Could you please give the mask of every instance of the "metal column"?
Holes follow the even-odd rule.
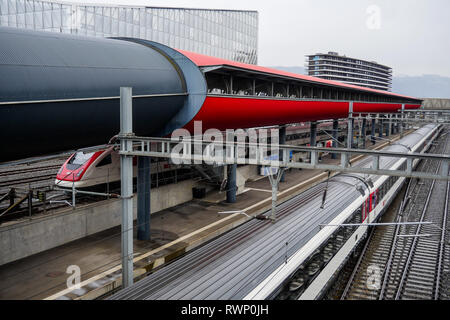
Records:
[[[362,127],[361,131],[362,141],[362,149],[365,149],[366,147],[366,140],[367,120],[365,117],[362,121]]]
[[[151,157],[138,157],[137,162],[138,166],[137,183],[137,191],[138,195],[137,202],[137,240],[150,240],[150,226],[151,204]]]
[[[226,199],[227,203],[235,203],[236,201],[236,193],[237,189],[236,182],[236,178],[237,164],[231,164],[233,165],[228,165],[227,186]]]
[[[316,146],[317,128],[317,122],[312,121],[310,125],[310,145],[311,147],[315,147]]]
[[[121,241],[122,269],[122,283],[123,289],[133,284],[133,192],[132,188],[133,182],[133,156],[123,155],[120,156],[121,168],[121,188],[122,210]],[[120,132],[119,136],[129,136],[133,135],[132,130],[132,88],[128,87],[120,87]],[[132,151],[132,141],[126,140],[121,140],[121,151]]]
[[[400,127],[400,136],[402,139],[403,135],[403,122],[404,114],[405,104],[402,104],[401,111]]]
[[[353,128],[354,124],[353,113],[353,102],[350,102],[349,105],[348,125],[347,142],[347,148],[351,149],[353,144]]]
[[[396,115],[395,128],[395,132],[397,135],[400,131],[400,123],[399,118],[400,120],[400,115]]]
[[[391,135],[392,133],[392,120],[391,115],[388,115],[388,124],[386,134],[387,137]]]
[[[281,177],[284,173],[284,169],[282,168],[278,168],[277,172],[274,174],[270,173],[269,176],[269,180],[271,184],[272,190],[272,206],[270,219],[271,219],[273,223],[276,221],[276,211],[278,188]]]
[[[372,119],[371,126],[371,140],[372,144],[373,144],[377,143],[375,141],[375,137],[376,131],[375,133],[376,125],[376,119]]]
[[[332,133],[333,137],[332,146],[333,148],[337,148],[338,135],[339,129],[339,121],[337,120],[333,120],[333,131]],[[336,159],[337,158],[337,154],[336,153],[332,153],[332,159]]]
[[[395,119],[392,124],[392,134],[394,134],[398,133],[398,125],[397,127],[398,121],[398,115],[395,115],[394,119],[395,117]]]
[[[280,126],[279,133],[279,143],[280,145],[284,145],[286,142],[286,126]],[[279,156],[280,161],[286,160],[284,159],[283,158],[283,151],[281,150],[280,149]],[[280,180],[280,182],[285,182],[285,175],[283,170]]]
[[[380,139],[383,135],[383,124],[384,126],[383,121],[383,119],[380,118],[379,121],[379,131],[378,131]]]

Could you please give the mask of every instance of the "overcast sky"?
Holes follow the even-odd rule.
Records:
[[[80,2],[174,7],[235,9],[257,10],[259,14],[259,65],[268,66],[303,66],[306,54],[321,52],[335,51],[345,55],[377,62],[392,67],[395,75],[414,75],[433,74],[450,77],[450,63],[448,58],[450,50],[450,0],[273,0],[85,0],[72,0],[69,2]]]

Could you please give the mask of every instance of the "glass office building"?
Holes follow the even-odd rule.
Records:
[[[176,48],[245,63],[257,64],[258,12],[254,11],[219,10],[178,8],[111,6],[73,3],[66,2],[30,0],[0,0],[0,25],[4,26],[91,36],[108,37],[120,36],[142,38],[158,42]]]

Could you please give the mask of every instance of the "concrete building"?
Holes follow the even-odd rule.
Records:
[[[391,91],[392,83],[392,68],[373,62],[347,57],[344,55],[340,55],[336,52],[328,52],[327,54],[317,53],[313,55],[307,55],[306,64],[308,75],[329,80],[333,80],[355,85],[382,90]]]
[[[110,6],[90,4],[77,4],[64,1],[15,0],[0,0],[0,26],[5,26],[100,37],[132,37],[155,41],[175,48],[250,64],[257,64],[258,11],[219,10],[175,8],[118,6]]]

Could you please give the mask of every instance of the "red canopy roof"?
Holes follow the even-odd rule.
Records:
[[[265,67],[237,62],[215,57],[200,54],[182,50],[177,50],[187,57],[200,67],[207,66],[228,66],[250,70],[257,72],[293,78],[326,85],[338,86],[343,88],[354,89],[362,91],[371,92],[380,94],[393,96],[410,99],[419,100],[419,99],[386,91],[373,89],[344,83],[336,81],[328,80],[310,76],[297,74],[288,72]]]

